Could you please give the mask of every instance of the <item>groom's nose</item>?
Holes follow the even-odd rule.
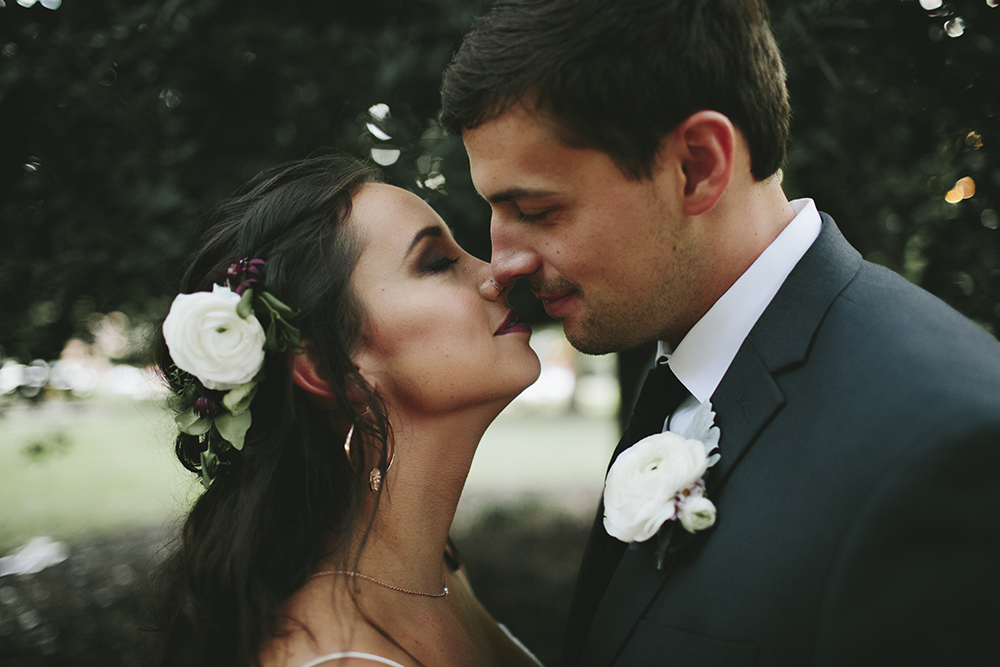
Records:
[[[542,264],[541,257],[523,238],[523,230],[511,229],[511,224],[498,221],[495,216],[491,223],[491,237],[492,245],[491,270],[493,278],[498,285],[502,287],[508,286],[519,278],[524,278],[539,271]]]

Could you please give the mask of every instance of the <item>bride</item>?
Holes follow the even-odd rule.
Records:
[[[492,619],[473,594],[447,535],[478,443],[497,414],[539,375],[539,362],[528,344],[530,334],[490,278],[489,265],[463,252],[432,208],[409,192],[379,182],[375,170],[347,158],[325,156],[287,165],[257,177],[241,194],[217,207],[200,245],[187,266],[158,345],[158,365],[174,394],[180,430],[175,449],[183,465],[199,475],[206,488],[185,522],[177,548],[161,574],[163,665],[231,665],[240,667],[538,665],[528,652]]]

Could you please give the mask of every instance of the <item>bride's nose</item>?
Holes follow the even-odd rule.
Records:
[[[482,296],[488,300],[493,301],[499,300],[503,292],[503,291],[493,280],[491,276],[487,275],[486,279],[480,284],[480,292]]]
[[[482,264],[483,269],[480,278],[479,290],[481,295],[486,299],[492,301],[499,300],[503,294],[505,290],[498,285],[492,277],[489,264],[484,262]]]

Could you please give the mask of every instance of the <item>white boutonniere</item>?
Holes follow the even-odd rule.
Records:
[[[707,470],[719,461],[719,453],[713,453],[718,446],[720,431],[713,424],[715,414],[708,400],[698,407],[688,428],[682,434],[668,431],[643,438],[618,456],[607,475],[604,494],[605,515],[604,526],[608,534],[624,542],[646,542],[656,536],[660,538],[656,547],[658,566],[662,565],[675,526],[678,522],[687,532],[692,533],[709,528],[716,522],[716,507],[706,496],[704,477]]]

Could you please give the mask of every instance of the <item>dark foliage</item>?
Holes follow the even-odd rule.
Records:
[[[0,10],[0,228],[4,237],[0,267],[0,343],[9,355],[24,360],[56,357],[68,336],[88,337],[87,315],[121,309],[139,323],[166,312],[165,295],[175,288],[178,261],[188,253],[201,212],[268,165],[330,149],[366,157],[372,147],[402,150],[400,160],[386,168],[390,181],[426,194],[456,228],[460,240],[480,255],[488,255],[488,237],[470,231],[468,209],[479,205],[470,186],[460,140],[445,137],[430,120],[437,114],[439,75],[477,6],[457,0],[378,0],[368,3],[183,0],[164,3],[114,1],[96,4],[67,2],[55,10],[7,3]],[[443,159],[453,166],[443,187],[417,186],[440,173]],[[366,111],[376,103],[388,104],[390,115],[380,121]],[[383,141],[365,127],[371,122],[393,139]]]
[[[6,1],[0,16],[0,347],[18,360],[55,357],[69,336],[89,337],[88,315],[119,309],[141,324],[163,313],[177,277],[174,267],[193,241],[194,226],[202,211],[267,165],[331,148],[365,157],[373,147],[399,149],[402,155],[387,170],[390,181],[428,196],[473,254],[489,256],[488,211],[471,188],[463,146],[436,126],[440,74],[473,16],[485,10],[486,0],[374,0],[366,3],[232,0],[173,0],[166,2],[111,0],[100,3],[66,2],[54,10]],[[771,0],[772,19],[788,68],[794,118],[785,182],[790,196],[813,196],[868,258],[888,265],[937,294],[996,333],[1000,325],[1000,126],[999,10],[993,0],[954,0],[931,12],[914,0]],[[964,176],[975,181],[976,195],[951,205],[944,198]],[[530,321],[544,316],[522,290],[513,299]],[[390,115],[380,121],[366,111],[377,102],[389,105]],[[391,139],[365,128],[370,122]]]
[[[810,196],[839,222],[847,237],[868,259],[886,265],[940,297],[993,332],[1000,333],[1000,73],[1000,8],[995,0],[954,0],[933,11],[924,10],[917,0],[857,0],[796,2],[771,0],[772,20],[786,60],[794,117],[785,184],[789,196]],[[964,176],[975,181],[975,196],[951,204],[945,197]]]

